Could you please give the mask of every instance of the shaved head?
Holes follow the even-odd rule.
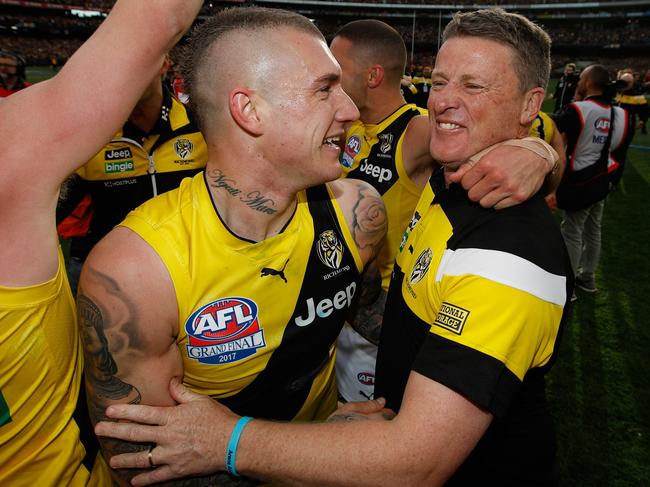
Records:
[[[400,34],[389,25],[378,20],[358,20],[346,24],[335,34],[335,38],[339,37],[348,40],[352,46],[349,53],[363,68],[376,64],[382,65],[389,80],[394,83],[398,83],[404,71],[406,62],[406,47]]]
[[[193,30],[189,42],[185,47],[182,68],[186,89],[190,97],[190,105],[196,116],[202,130],[209,131],[219,122],[219,117],[227,113],[228,92],[236,84],[245,85],[255,89],[263,89],[269,85],[269,76],[273,75],[276,59],[287,48],[286,44],[281,47],[281,30],[285,28],[306,33],[324,41],[322,34],[306,17],[284,10],[253,7],[251,8],[233,8],[222,11]]]

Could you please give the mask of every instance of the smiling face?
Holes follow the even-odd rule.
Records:
[[[530,114],[523,115],[527,106],[528,94],[521,92],[514,67],[514,54],[512,48],[504,44],[484,38],[463,36],[451,38],[444,43],[437,56],[432,78],[432,86],[428,102],[431,131],[430,151],[433,158],[451,168],[455,168],[477,152],[498,142],[523,135]]]
[[[262,96],[268,103],[268,112],[265,135],[265,157],[283,166],[282,171],[290,171],[290,177],[299,185],[304,187],[336,179],[341,175],[341,166],[339,162],[340,145],[344,139],[344,125],[358,118],[359,112],[350,98],[343,90],[341,82],[341,69],[324,41],[312,35],[292,29],[282,29],[273,33],[284,48],[281,54],[275,54],[267,83],[269,88],[263,90]]]

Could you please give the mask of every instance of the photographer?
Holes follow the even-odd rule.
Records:
[[[625,155],[633,134],[629,127],[628,112],[622,108],[612,106],[612,99],[615,94],[615,85],[610,82],[609,73],[604,66],[595,64],[588,67],[581,73],[576,90],[577,101],[570,104],[554,119],[566,142],[567,164],[563,178],[557,191],[557,206],[565,211],[561,229],[569,254],[573,271],[576,277],[576,286],[588,293],[596,293],[595,273],[599,258],[601,245],[601,224],[605,198],[609,192],[611,175],[624,163]]]
[[[564,73],[558,82],[554,94],[550,97],[555,100],[554,112],[558,113],[573,100],[577,85],[579,80],[579,76],[576,72],[576,65],[572,63],[567,63],[564,68]]]

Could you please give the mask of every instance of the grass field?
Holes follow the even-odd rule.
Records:
[[[650,325],[650,217],[648,209],[650,194],[650,136],[637,134],[632,144],[643,148],[630,148],[628,162],[619,190],[608,197],[603,224],[603,251],[597,277],[598,293],[591,295],[580,293],[564,332],[558,360],[548,378],[548,394],[554,413],[558,435],[563,486],[597,487],[612,486],[616,487],[650,485]],[[34,82],[50,77],[53,72],[48,68],[28,68],[28,78]],[[552,112],[552,102],[546,101],[545,109]]]
[[[548,394],[554,414],[558,438],[563,486],[633,486],[650,485],[650,310],[650,213],[648,203],[650,196],[650,136],[637,133],[630,148],[622,182],[618,190],[608,196],[603,221],[603,248],[597,276],[598,292],[594,295],[578,292],[578,298],[564,332],[558,359],[548,378]],[[543,107],[552,112],[552,102],[547,101]]]
[[[590,295],[579,292],[571,317],[565,329],[558,359],[548,378],[549,399],[554,410],[558,434],[563,482],[564,486],[629,486],[650,485],[650,361],[648,353],[650,346],[650,217],[648,210],[650,175],[650,136],[636,136],[634,143],[645,146],[649,150],[631,149],[628,154],[628,161],[620,189],[607,198],[603,224],[603,249],[597,277],[598,294]]]

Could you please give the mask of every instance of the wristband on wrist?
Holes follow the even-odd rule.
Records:
[[[252,420],[252,417],[244,416],[239,419],[234,428],[227,447],[225,466],[228,473],[236,477],[240,476],[236,470],[235,465],[237,448],[241,434],[246,424]]]
[[[547,161],[548,166],[547,173],[554,173],[559,166],[559,157],[555,149],[541,139],[536,137],[528,137],[521,139],[516,139],[505,141],[502,145],[509,145],[523,148],[533,152]]]

